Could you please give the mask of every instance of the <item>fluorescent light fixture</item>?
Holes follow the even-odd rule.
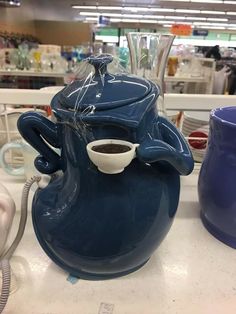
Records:
[[[229,20],[226,18],[207,18],[207,21],[217,21],[226,22]]]
[[[236,4],[236,2],[234,1],[224,1],[225,4]]]
[[[173,26],[170,24],[165,24],[164,23],[163,27],[169,28]]]
[[[147,19],[149,18],[152,19],[164,19],[165,17],[166,16],[156,15],[152,15],[144,14],[143,17]]]
[[[217,11],[211,10],[213,11],[205,10],[201,10],[202,15],[203,14],[207,14],[220,15],[224,15],[227,14],[223,11]]]
[[[185,22],[176,22],[176,24],[180,24],[178,23],[182,24],[187,25],[192,25],[192,23],[191,22],[187,22],[183,21]]]
[[[86,17],[86,20],[89,21],[97,21],[99,20],[95,17]]]
[[[86,6],[72,5],[72,8],[77,9],[87,9],[96,10],[97,8],[97,6]]]
[[[185,16],[165,16],[166,19],[170,19],[179,20],[184,20],[185,18]]]
[[[171,2],[169,1],[178,2],[189,2],[192,0],[160,0],[160,2],[168,1]]]
[[[158,23],[161,24],[175,24],[175,22],[173,21],[160,20],[160,22],[158,19]]]
[[[142,11],[146,11],[149,9],[145,7],[132,7],[126,6],[122,8],[124,9],[123,10],[135,12]]]
[[[80,12],[79,14],[82,16],[97,16],[102,15],[98,12]]]
[[[205,1],[201,0],[191,0],[191,2],[195,3],[194,2],[199,3],[203,3],[212,4],[210,3],[222,4],[223,2],[223,0],[209,0]]]
[[[209,26],[208,29],[222,30],[225,30],[227,28],[225,27],[219,27]]]
[[[202,21],[206,21],[207,18],[205,17],[186,17],[186,20],[195,20]]]
[[[201,13],[201,11],[199,10],[183,9],[176,9],[175,12],[180,13]]]
[[[230,12],[226,12],[227,15],[236,15],[236,12],[232,12],[228,11]]]
[[[111,18],[110,21],[113,22],[121,22],[121,19],[117,18]]]
[[[119,14],[119,16],[121,16],[127,18],[143,18],[144,16],[140,14]],[[112,16],[110,13],[109,16]],[[116,15],[117,17],[118,15],[118,14]]]
[[[153,20],[143,19],[139,22],[146,23],[153,23],[153,24],[157,23],[157,20]]]
[[[155,12],[175,12],[175,9],[167,8],[149,8],[150,11]]]
[[[217,23],[203,22],[193,22],[194,25],[205,25],[214,26],[212,25],[217,26],[227,26],[230,24],[222,23]]]
[[[122,19],[122,22],[133,23],[138,23],[141,21],[138,19]]]
[[[121,10],[124,8],[120,6],[98,6],[98,9],[101,10]]]

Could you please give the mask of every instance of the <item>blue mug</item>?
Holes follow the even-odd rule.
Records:
[[[210,130],[208,147],[206,153],[200,172],[198,186],[199,199],[201,210],[201,218],[208,231],[218,239],[230,246],[236,249],[236,192],[235,188],[236,170],[236,107],[226,107],[213,110],[210,116]]]

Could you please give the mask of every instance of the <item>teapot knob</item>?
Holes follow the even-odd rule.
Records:
[[[90,64],[94,66],[95,70],[95,76],[100,75],[107,74],[107,64],[111,63],[113,60],[113,59],[112,55],[108,54],[102,54],[100,55],[92,56],[87,59],[87,60]]]

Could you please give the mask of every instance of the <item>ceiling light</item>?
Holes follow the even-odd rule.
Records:
[[[160,0],[160,2],[166,2],[164,1],[173,2],[185,2],[200,3],[209,4],[213,3],[220,4],[236,4],[236,2],[231,0],[232,1],[224,0],[206,0],[208,1],[204,0]]]
[[[179,20],[183,20],[187,17],[181,16],[165,16],[166,19],[170,19]]]
[[[213,11],[205,10],[201,10],[202,15],[203,14],[207,14],[220,15],[225,15],[225,12],[223,11],[215,11],[211,10]]]
[[[122,16],[126,18],[142,18],[145,16],[138,14],[120,14],[119,16]],[[111,14],[108,15],[113,16]],[[117,17],[118,15],[119,14],[116,15]]]
[[[170,24],[164,24],[163,27],[166,27],[169,28],[173,26]]]
[[[97,6],[84,6],[72,5],[72,8],[77,9],[89,9],[93,10],[97,9]]]
[[[89,21],[97,21],[99,20],[95,17],[86,17],[86,20]]]
[[[192,24],[197,25],[213,26],[225,27],[229,26],[229,24],[221,23],[217,23],[203,22],[195,22]]]
[[[200,10],[196,10],[184,9],[176,9],[175,11],[178,13],[200,13],[201,11]]]
[[[191,2],[204,3],[208,2],[207,3],[207,4],[214,3],[218,4],[222,4],[223,2],[223,0],[209,0],[205,1],[201,0],[191,0]]]
[[[232,12],[228,11],[230,12],[226,12],[227,15],[236,15],[236,12]]]
[[[226,18],[207,18],[207,21],[219,21],[226,22],[229,20]]]
[[[157,20],[152,20],[142,19],[141,22],[144,23],[157,23]]]
[[[157,22],[160,24],[173,24],[176,22],[172,21],[161,20]]]
[[[148,9],[149,8],[141,7],[131,7],[127,6],[122,8],[124,9],[124,10],[136,12],[141,11],[147,11]]]
[[[141,21],[137,19],[122,19],[122,22],[133,23],[138,23]]]
[[[113,22],[121,22],[121,19],[115,18],[111,18],[110,21]]]
[[[175,9],[167,8],[149,8],[150,11],[157,12],[175,12]]]
[[[98,9],[103,10],[121,10],[124,9],[120,6],[98,6]]]
[[[101,14],[98,12],[80,12],[79,14],[83,16],[98,16]]]
[[[226,29],[226,27],[219,27],[209,26],[208,29],[222,30]]]
[[[189,2],[192,0],[160,0],[160,2],[168,1],[179,2]]]
[[[164,19],[165,17],[166,16],[156,15],[152,15],[144,14],[143,17],[145,18],[147,18],[154,19],[152,18],[157,19]]]
[[[186,20],[193,20],[206,21],[207,18],[205,17],[186,17]]]

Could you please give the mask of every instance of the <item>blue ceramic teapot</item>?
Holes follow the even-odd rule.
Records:
[[[171,122],[157,114],[156,102],[159,94],[159,88],[150,81],[131,75],[120,74],[114,75],[107,72],[107,64],[113,60],[109,54],[89,58],[88,62],[96,69],[89,79],[75,81],[61,91],[53,98],[51,106],[56,119],[56,124],[36,112],[25,113],[18,119],[18,127],[21,134],[40,154],[35,161],[36,168],[43,174],[52,174],[60,169],[63,175],[53,176],[47,188],[37,190],[34,196],[32,207],[33,224],[38,240],[45,251],[54,262],[70,273],[84,279],[106,279],[128,274],[145,264],[170,229],[178,205],[180,186],[180,174],[187,175],[193,170],[193,161],[191,153],[183,137]],[[113,138],[140,144],[136,149],[136,158],[119,174],[104,174],[90,161],[86,149],[88,143],[95,140]],[[46,144],[62,149],[60,156]]]

